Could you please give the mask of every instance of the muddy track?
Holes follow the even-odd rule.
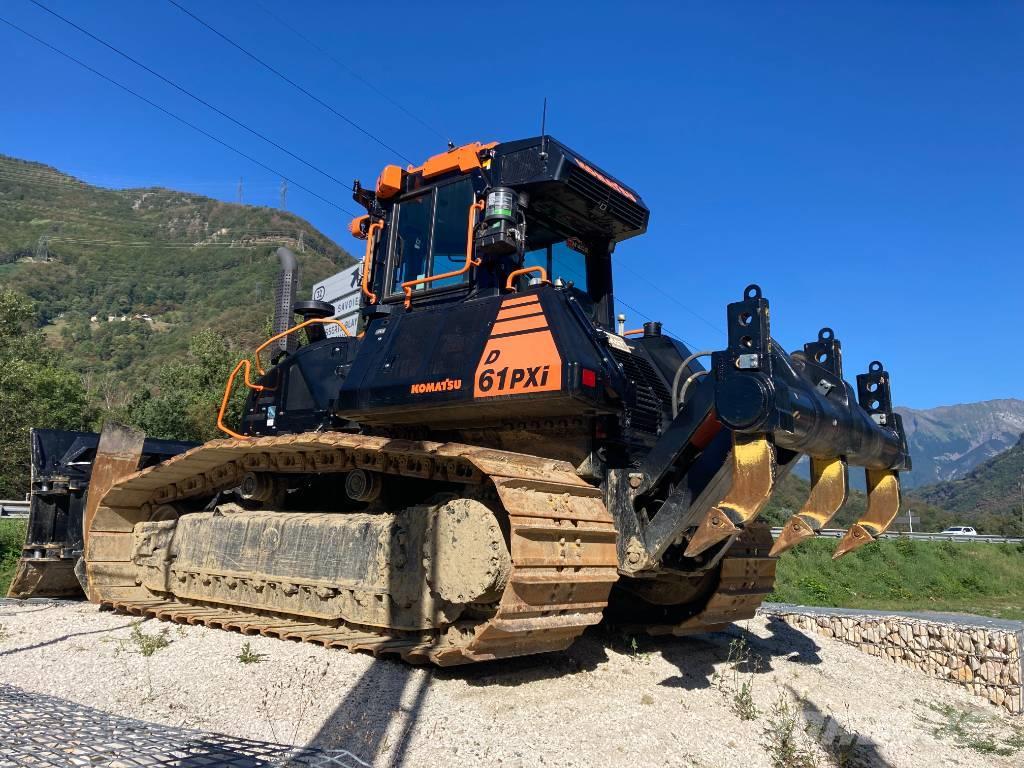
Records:
[[[423,443],[357,435],[312,433],[288,437],[214,441],[116,483],[103,499],[92,524],[86,546],[91,599],[119,611],[193,624],[200,623],[255,634],[269,635],[382,654],[396,654],[413,663],[432,662],[441,666],[565,649],[589,626],[599,622],[611,588],[617,579],[614,525],[598,491],[577,477],[568,463],[456,444]],[[314,621],[303,617],[184,600],[140,587],[132,557],[134,524],[148,520],[159,505],[206,497],[235,486],[244,471],[284,473],[343,472],[358,468],[395,475],[458,483],[494,493],[509,520],[512,572],[494,614],[470,627],[461,622],[445,631],[395,632],[383,628]]]

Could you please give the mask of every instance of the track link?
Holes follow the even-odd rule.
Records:
[[[723,630],[730,624],[754,617],[757,609],[773,589],[778,558],[768,555],[774,543],[770,528],[761,522],[746,527],[725,553],[720,563],[719,579],[715,589],[701,611],[677,624],[658,624],[645,626],[646,631],[652,635],[689,635]]]
[[[300,435],[212,442],[118,481],[101,501],[87,536],[86,553],[90,599],[116,611],[183,623],[198,624],[373,653],[397,655],[410,662],[444,666],[566,649],[588,626],[598,623],[617,575],[616,531],[598,490],[581,480],[567,463],[520,454],[449,443],[426,443],[338,433],[308,433]],[[141,587],[131,558],[133,525],[148,520],[158,505],[209,496],[235,486],[245,471],[313,473],[344,472],[356,468],[493,489],[509,521],[512,573],[493,615],[474,623],[461,621],[445,629],[411,633],[336,622],[322,623],[301,617],[182,600]]]

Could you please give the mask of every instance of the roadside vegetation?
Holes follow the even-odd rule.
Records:
[[[27,530],[27,521],[19,519],[15,520],[0,520],[0,597],[5,597],[15,570],[16,564],[21,552]]]
[[[816,539],[804,543],[783,555],[779,562],[775,589],[768,599],[780,602],[808,605],[889,610],[923,610],[971,613],[1011,619],[1024,619],[1024,546],[1016,544],[996,544],[913,541],[906,539],[884,540],[862,548],[837,561],[830,560],[837,541],[830,539]]]

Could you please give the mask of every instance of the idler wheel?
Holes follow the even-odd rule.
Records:
[[[433,592],[446,601],[456,604],[479,602],[491,602],[498,599],[505,588],[512,566],[510,554],[498,522],[491,511],[481,502],[470,499],[452,499],[439,507],[426,533],[423,546],[423,560],[427,581]]]

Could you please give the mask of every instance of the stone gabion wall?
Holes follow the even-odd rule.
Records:
[[[777,617],[797,629],[836,639],[859,648],[863,652],[917,669],[931,676],[955,682],[1011,713],[1019,716],[1024,710],[1022,694],[1022,633],[991,628],[931,622],[908,617],[825,615],[794,612],[770,612],[766,615]]]

